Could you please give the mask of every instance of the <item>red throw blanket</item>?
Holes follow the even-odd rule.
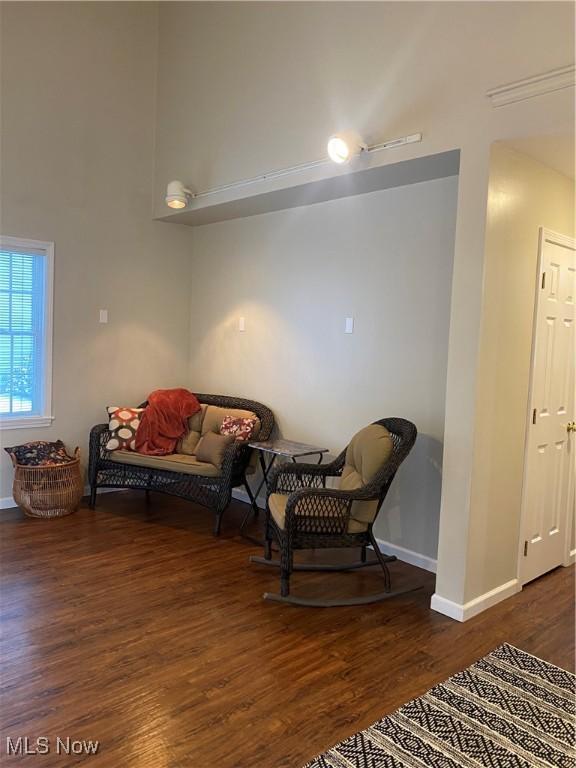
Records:
[[[178,440],[186,433],[188,426],[188,418],[198,412],[201,407],[199,402],[195,395],[183,388],[163,390],[157,390],[151,393],[148,398],[148,405],[142,416],[135,438],[135,446],[137,452],[149,455],[165,455],[174,453]]]

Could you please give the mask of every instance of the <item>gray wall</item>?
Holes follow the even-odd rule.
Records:
[[[324,445],[337,454],[357,430],[376,419],[397,414],[415,421],[420,433],[416,447],[396,481],[377,533],[381,538],[435,559],[439,513],[449,312],[457,187],[457,179],[453,177],[287,211],[194,228],[194,273],[192,295],[191,353],[190,379],[200,390],[230,392],[264,401],[274,410],[283,437]],[[354,334],[344,334],[344,317],[355,317]],[[245,317],[246,332],[238,332],[238,317]]]
[[[158,212],[166,212],[162,199],[166,182],[176,176],[200,189],[322,156],[327,135],[341,128],[358,128],[370,143],[422,130],[423,142],[373,157],[383,164],[457,148],[461,150],[449,342],[438,595],[457,604],[494,587],[491,571],[477,570],[475,532],[485,525],[480,476],[484,455],[479,446],[490,442],[492,426],[477,417],[490,388],[490,377],[477,383],[478,360],[491,357],[491,337],[479,333],[489,311],[483,300],[484,252],[490,147],[493,140],[574,135],[574,98],[570,88],[495,110],[485,95],[488,88],[567,65],[574,59],[574,6],[568,3],[161,3],[158,72],[156,65],[158,7],[152,3],[7,3],[2,6],[2,233],[56,241],[55,422],[53,429],[14,438],[57,437],[84,444],[88,425],[99,418],[103,401],[135,399],[154,386],[188,382],[190,233],[149,221],[152,160],[156,165],[155,198]],[[111,325],[97,326],[97,310],[104,304],[111,311]],[[486,540],[499,535],[498,523],[491,521]],[[137,290],[129,281],[138,274]]]
[[[366,162],[382,165],[459,148],[460,160],[450,318],[437,595],[457,607],[471,598],[465,583],[473,583],[474,598],[494,588],[490,573],[475,579],[472,531],[483,525],[484,511],[472,477],[480,470],[481,453],[475,450],[479,433],[489,442],[492,428],[477,421],[479,357],[491,351],[481,349],[481,326],[489,310],[483,301],[485,232],[491,143],[495,140],[574,136],[574,90],[569,88],[495,109],[486,94],[489,89],[571,64],[574,50],[574,5],[560,2],[309,3],[161,3],[160,21],[155,199],[158,215],[164,215],[163,195],[167,181],[177,177],[200,190],[324,156],[326,138],[337,129],[356,128],[370,143],[422,131],[423,142],[371,156]],[[499,531],[495,525],[488,535],[498,537]]]
[[[79,445],[86,460],[89,427],[106,419],[105,405],[137,403],[153,388],[186,383],[189,340],[190,229],[151,221],[152,193],[155,57],[158,13],[154,3],[5,3],[1,5],[2,23],[1,56],[2,97],[1,180],[1,234],[55,242],[55,298],[53,379],[53,426],[45,429],[2,431],[2,445],[18,444],[33,439],[62,439],[71,447]],[[11,496],[12,471],[6,455],[2,450],[0,498]],[[98,324],[98,309],[109,309],[109,325]]]
[[[370,144],[421,131],[424,143],[381,155],[381,163],[458,147],[489,136],[487,89],[571,63],[574,50],[574,6],[559,2],[161,2],[160,9],[156,171],[156,202],[159,216],[167,212],[163,200],[167,181],[178,178],[200,190],[323,157],[328,136],[339,130],[356,129]]]

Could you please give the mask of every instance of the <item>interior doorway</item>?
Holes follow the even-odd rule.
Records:
[[[561,565],[568,565],[571,559],[571,534],[573,530],[575,509],[576,443],[575,387],[576,343],[575,327],[576,315],[576,240],[541,228],[539,237],[538,276],[535,305],[528,419],[526,440],[520,537],[519,580],[522,585]]]

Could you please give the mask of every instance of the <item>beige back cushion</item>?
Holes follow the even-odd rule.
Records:
[[[201,439],[196,447],[196,459],[201,462],[208,462],[221,469],[223,461],[224,454],[229,445],[233,444],[235,439],[233,435],[222,435],[211,432],[207,432]]]
[[[188,419],[189,430],[185,436],[180,441],[177,450],[179,454],[194,455],[197,444],[199,442],[202,432],[202,425],[208,405],[201,404],[201,410]]]
[[[217,406],[202,404],[201,411],[193,416],[189,420],[189,431],[181,440],[178,448],[178,452],[184,454],[191,455],[195,454],[196,447],[201,437],[208,432],[219,433],[222,422],[225,416],[229,415],[238,418],[256,418],[256,424],[251,439],[257,439],[261,427],[261,423],[255,413],[247,410],[221,407]]]
[[[344,466],[339,487],[343,490],[354,490],[362,487],[371,481],[375,474],[379,471],[389,458],[393,449],[393,443],[389,431],[381,425],[369,425],[360,431],[354,436],[347,449]],[[355,501],[352,506],[351,517],[355,520],[366,523],[373,522],[378,508],[378,500],[371,501]]]

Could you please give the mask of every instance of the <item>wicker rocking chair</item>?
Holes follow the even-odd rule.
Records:
[[[301,606],[325,607],[358,605],[378,602],[415,589],[411,588],[392,592],[388,565],[397,558],[381,553],[373,533],[373,525],[399,466],[411,450],[418,433],[413,423],[400,418],[387,418],[376,422],[357,433],[347,448],[331,463],[324,465],[289,463],[278,467],[271,475],[268,490],[264,557],[250,557],[251,562],[280,568],[281,593],[264,593],[264,599]],[[340,571],[360,569],[380,564],[384,574],[384,591],[375,594],[349,598],[309,599],[290,595],[290,576],[292,571]],[[360,560],[347,564],[293,564],[294,550],[360,547]],[[325,488],[327,477],[341,477],[339,489]],[[279,543],[280,561],[272,560],[272,539]],[[367,561],[367,548],[371,545],[377,560]]]

